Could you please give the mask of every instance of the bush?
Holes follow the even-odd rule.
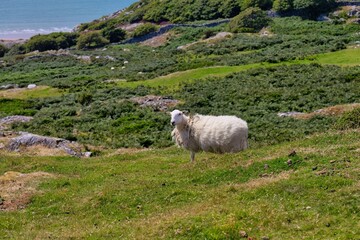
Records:
[[[102,31],[102,35],[111,43],[120,42],[120,41],[125,39],[126,35],[126,31],[125,31],[122,29],[112,29],[106,28]]]
[[[153,32],[157,30],[157,26],[153,24],[149,23],[144,23],[146,24],[143,24],[139,26],[135,29],[133,33],[133,37],[138,37],[143,36],[149,33]]]
[[[73,33],[54,32],[54,33],[49,34],[45,35],[37,35],[30,38],[30,40],[25,43],[26,52],[36,51],[36,50],[40,51],[55,50],[68,48],[75,45],[76,43],[77,34]]]
[[[229,31],[234,32],[254,32],[258,31],[269,24],[271,18],[267,17],[266,13],[259,8],[248,8],[232,19],[229,24]]]
[[[5,54],[9,49],[5,47],[5,46],[0,44],[0,57],[3,57]]]
[[[272,5],[273,1],[271,0],[242,0],[240,5],[242,10],[246,10],[248,8],[253,7],[257,7],[263,9],[270,9]]]
[[[285,12],[291,9],[292,7],[292,0],[275,0],[273,3],[273,9],[276,11],[281,12]]]
[[[81,92],[83,93],[78,94],[76,98],[76,102],[80,103],[82,105],[89,105],[92,101],[93,97],[91,93],[85,92]]]
[[[15,44],[6,52],[5,56],[12,56],[22,54],[24,54],[26,50],[24,45],[22,44]]]
[[[273,6],[274,10],[285,13],[287,12],[292,14],[300,15],[304,17],[315,18],[320,14],[326,12],[330,11],[332,9],[336,6],[335,1],[336,0],[276,0],[273,2]]]
[[[335,125],[335,128],[341,130],[351,129],[360,128],[360,108],[356,108],[356,109],[346,113],[338,119]]]
[[[109,41],[101,35],[99,31],[92,31],[94,32],[89,32],[81,34],[77,42],[77,49],[87,49],[101,47],[109,43]]]

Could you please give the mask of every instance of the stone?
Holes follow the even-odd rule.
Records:
[[[18,88],[19,87],[18,84],[9,84],[5,85],[2,85],[0,86],[0,90],[4,90]]]
[[[87,158],[91,157],[92,153],[93,152],[85,152],[81,155],[83,155],[83,157]]]
[[[37,85],[35,84],[30,84],[26,87],[29,89],[33,89],[37,87]]]
[[[241,238],[247,238],[248,236],[248,234],[244,231],[239,231],[239,234]]]

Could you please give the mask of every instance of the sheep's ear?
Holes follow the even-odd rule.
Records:
[[[188,114],[190,112],[188,110],[184,110],[182,111],[184,114]]]

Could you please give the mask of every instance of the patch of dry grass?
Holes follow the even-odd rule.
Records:
[[[12,211],[24,208],[28,204],[30,200],[33,195],[38,193],[36,186],[40,183],[42,179],[54,177],[54,175],[44,172],[35,172],[26,174],[18,173],[20,172],[9,171],[0,176],[0,210],[7,211]]]
[[[345,113],[346,112],[348,112],[360,107],[360,103],[354,103],[352,104],[346,104],[331,106],[326,108],[320,109],[310,113],[306,113],[294,115],[294,118],[301,119],[309,119],[317,115],[328,116],[339,116]]]

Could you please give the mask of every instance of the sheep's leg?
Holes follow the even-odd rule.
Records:
[[[195,152],[191,151],[190,158],[191,156],[191,162],[194,162],[195,156]]]

